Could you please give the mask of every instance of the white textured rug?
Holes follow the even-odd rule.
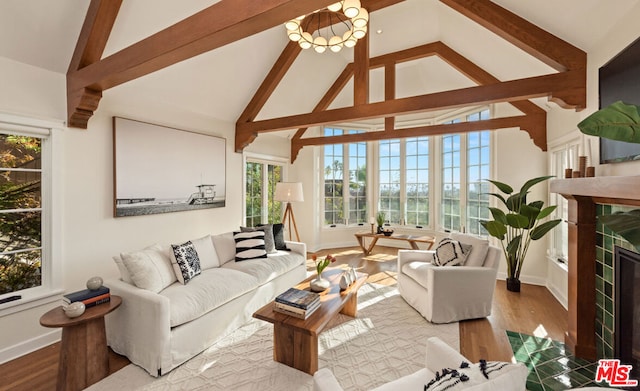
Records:
[[[319,336],[319,368],[330,367],[345,390],[367,390],[416,371],[424,366],[426,338],[436,335],[459,351],[459,338],[458,323],[440,325],[430,324],[401,298],[395,286],[390,287],[366,283],[359,291],[358,318],[353,318],[339,314],[331,326]],[[312,390],[312,376],[273,361],[272,350],[273,329],[271,324],[254,319],[189,361],[161,378],[153,378],[137,366],[130,365],[92,386],[88,390],[228,390]]]

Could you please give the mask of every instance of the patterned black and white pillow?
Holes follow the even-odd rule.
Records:
[[[252,231],[250,232],[234,232],[234,238],[236,245],[236,253],[235,260],[236,262],[254,259],[267,259],[267,253],[265,248],[264,231]]]
[[[476,364],[470,364],[466,362],[462,362],[459,368],[444,368],[440,371],[437,371],[434,378],[429,381],[424,387],[424,391],[449,391],[462,390],[472,388],[479,391],[485,391],[502,390],[509,391],[524,390],[528,371],[523,364],[514,364],[506,362],[501,362],[481,360]]]
[[[170,254],[173,268],[177,278],[180,283],[185,284],[201,273],[200,261],[195,247],[191,241],[184,242],[186,243],[175,245],[171,245],[172,250]]]
[[[433,262],[435,266],[459,266],[463,265],[466,259],[470,254],[472,247],[471,245],[464,244],[449,238],[444,238],[439,243],[435,251]]]
[[[241,232],[249,232],[259,230],[264,232],[265,249],[268,254],[272,254],[278,252],[275,245],[275,241],[273,233],[273,224],[258,224],[255,228],[249,227],[240,227]]]

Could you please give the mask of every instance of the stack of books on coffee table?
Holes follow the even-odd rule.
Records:
[[[86,308],[109,302],[110,302],[110,290],[107,286],[102,286],[96,290],[92,290],[86,289],[70,293],[63,296],[63,307],[78,301],[83,302]]]
[[[275,301],[274,310],[278,312],[302,319],[306,319],[315,311],[320,307],[320,295],[314,292],[307,291],[294,288],[290,288],[285,292],[276,297]]]

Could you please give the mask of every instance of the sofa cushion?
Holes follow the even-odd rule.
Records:
[[[213,235],[212,238],[214,245],[220,264],[221,265],[227,262],[234,260],[236,251],[235,242],[233,236],[233,232],[222,233],[224,234]]]
[[[201,238],[191,240],[196,250],[200,262],[200,266],[202,270],[220,266],[220,262],[218,256],[214,247],[213,241],[211,235],[207,235]]]
[[[202,271],[200,276],[194,279],[187,285],[175,283],[163,290],[159,294],[168,298],[170,302],[170,326],[174,327],[193,320],[243,294],[255,289],[257,282],[255,277],[235,270],[222,268],[213,268]]]
[[[170,285],[176,281],[176,276],[171,266],[171,261],[169,258],[169,254],[162,250],[160,246],[156,244],[143,250],[127,253],[123,253],[120,255],[123,264],[128,272],[132,282],[139,288],[149,290],[154,292],[158,292]]]
[[[126,268],[120,255],[117,255],[112,257],[120,273],[121,280],[125,282],[134,285],[136,284],[132,281],[130,274]]]
[[[255,277],[260,285],[269,281],[304,263],[305,259],[299,254],[282,251],[276,253],[267,255],[267,259],[248,260],[240,262],[229,262],[222,267],[241,271]]]
[[[273,224],[262,224],[256,227],[240,227],[241,232],[250,232],[258,230],[263,231],[264,233],[265,249],[267,253],[274,253],[277,251],[275,247],[275,242],[273,234]]]
[[[265,249],[264,231],[253,231],[249,232],[234,232],[234,238],[236,245],[236,253],[235,258],[236,262],[257,259],[266,259],[267,253]]]
[[[457,233],[451,233],[450,238],[464,244],[470,245],[472,246],[471,251],[464,264],[464,266],[483,266],[488,252],[489,246],[489,241],[486,239],[472,236],[467,234]]]
[[[184,243],[175,245],[171,245],[172,250],[170,254],[173,269],[177,278],[180,283],[185,284],[192,280],[193,278],[201,273],[201,268],[198,254],[195,247],[191,241],[188,241]]]
[[[426,263],[422,261],[415,261],[406,263],[402,267],[402,273],[410,277],[419,284],[426,289],[428,285],[427,282],[427,270],[434,267],[438,267],[431,263]]]
[[[273,224],[273,231],[275,246],[276,250],[290,251],[285,242],[284,235],[284,226],[281,222],[277,224]]]
[[[439,243],[435,251],[433,259],[433,263],[438,266],[458,266],[464,264],[472,249],[472,246],[460,242],[449,238],[443,238]]]
[[[458,368],[444,368],[436,373],[434,377],[427,382],[424,387],[424,391],[448,391],[463,390],[486,391],[496,390],[513,391],[524,391],[526,386],[526,380],[528,372],[527,368],[522,364],[514,364],[507,362],[498,362],[494,361],[490,362],[482,360],[476,364],[470,364],[465,362]]]

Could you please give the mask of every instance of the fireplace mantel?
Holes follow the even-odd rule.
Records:
[[[550,182],[550,192],[562,194],[568,201],[568,317],[568,330],[564,340],[575,355],[591,360],[596,359],[595,332],[595,281],[596,203],[640,206],[640,176],[603,176],[603,177],[559,179]]]

